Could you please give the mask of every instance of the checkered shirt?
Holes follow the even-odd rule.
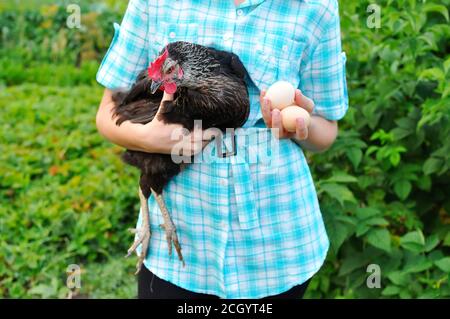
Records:
[[[242,129],[237,131],[237,155],[224,158],[217,157],[218,144],[211,142],[195,158],[194,162],[169,182],[164,191],[165,201],[176,226],[186,264],[184,268],[175,255],[169,256],[164,231],[159,226],[164,220],[153,196],[149,198],[150,220],[152,236],[145,266],[159,277],[191,291],[216,295],[225,298],[257,298],[281,293],[309,279],[319,270],[325,259],[329,244],[311,174],[302,149],[290,139],[277,141],[263,123],[259,102],[259,92],[279,80],[289,81],[315,102],[315,114],[330,120],[339,120],[345,115],[348,105],[345,72],[346,58],[341,46],[338,4],[336,0],[248,0],[236,7],[232,1],[196,0],[131,0],[121,25],[115,24],[114,38],[97,74],[97,81],[108,89],[129,88],[141,70],[146,69],[168,42],[184,40],[233,52],[240,57],[250,76],[248,81],[251,109],[249,118]],[[231,139],[230,134],[226,134],[223,143],[229,147]]]

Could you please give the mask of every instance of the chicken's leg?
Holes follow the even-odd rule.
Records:
[[[171,218],[168,210],[164,202],[162,194],[158,194],[152,189],[152,193],[155,198],[160,209],[164,220],[164,224],[159,225],[165,230],[167,243],[168,243],[169,255],[173,254],[172,253],[172,241],[175,248],[179,259],[185,267],[185,262],[182,255],[181,251],[181,247],[179,243],[176,231],[176,228]]]
[[[131,232],[136,234],[137,237],[132,245],[128,250],[126,257],[129,257],[132,253],[136,251],[137,247],[142,243],[142,249],[136,267],[137,270],[135,274],[138,274],[141,269],[143,263],[147,254],[150,239],[151,235],[149,211],[147,198],[143,194],[141,188],[139,188],[139,195],[141,208],[142,224],[139,229],[130,229]]]

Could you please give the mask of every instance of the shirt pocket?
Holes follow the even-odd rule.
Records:
[[[249,73],[256,86],[260,89],[267,88],[275,82],[282,80],[292,83],[297,88],[299,84],[299,72],[300,64],[304,54],[306,43],[275,34],[265,33],[255,37],[254,49],[251,55]]]
[[[199,29],[199,25],[196,23],[182,23],[178,24],[172,23],[162,22],[158,25],[158,29],[154,32],[153,37],[153,43],[152,48],[150,51],[150,61],[153,61],[161,52],[167,44],[174,42],[180,41],[184,41],[194,43],[198,42]]]

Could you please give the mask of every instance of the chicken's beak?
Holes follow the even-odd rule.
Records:
[[[152,81],[150,91],[151,89],[151,94],[155,94],[155,93],[161,86],[163,82],[161,81]]]

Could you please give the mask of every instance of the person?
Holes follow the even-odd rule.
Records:
[[[273,156],[269,166],[262,161],[250,162],[236,160],[244,158],[245,149],[252,154],[267,155],[267,143],[251,143],[239,138],[236,155],[212,162],[194,162],[168,183],[164,191],[166,204],[176,225],[186,265],[178,261],[176,254],[169,255],[164,232],[159,226],[162,222],[160,211],[153,197],[149,197],[149,205],[152,235],[148,252],[138,279],[138,298],[301,298],[310,280],[324,264],[329,244],[314,185],[303,150],[318,152],[327,150],[336,139],[338,128],[337,123],[346,113],[348,105],[345,71],[346,56],[341,47],[340,24],[337,0],[236,0],[232,1],[160,0],[130,0],[121,25],[116,24],[114,37],[98,71],[97,80],[105,89],[96,117],[98,130],[107,140],[131,150],[169,154],[178,142],[171,134],[180,125],[163,123],[156,118],[146,125],[127,122],[118,127],[111,115],[113,104],[111,97],[114,90],[131,87],[140,71],[147,68],[169,42],[178,41],[193,42],[237,54],[247,69],[249,76],[247,82],[250,100],[250,115],[243,128],[254,134],[269,130],[277,142],[277,156]],[[265,95],[267,87],[280,80],[288,81],[296,87],[295,103],[312,114],[309,126],[302,118],[296,119],[296,132],[288,132],[283,126],[280,111],[271,107],[271,102]],[[215,143],[203,143],[204,148],[191,148],[189,153],[197,156],[214,148]],[[191,143],[198,143],[202,137],[191,133]],[[164,99],[174,98],[165,94]]]

